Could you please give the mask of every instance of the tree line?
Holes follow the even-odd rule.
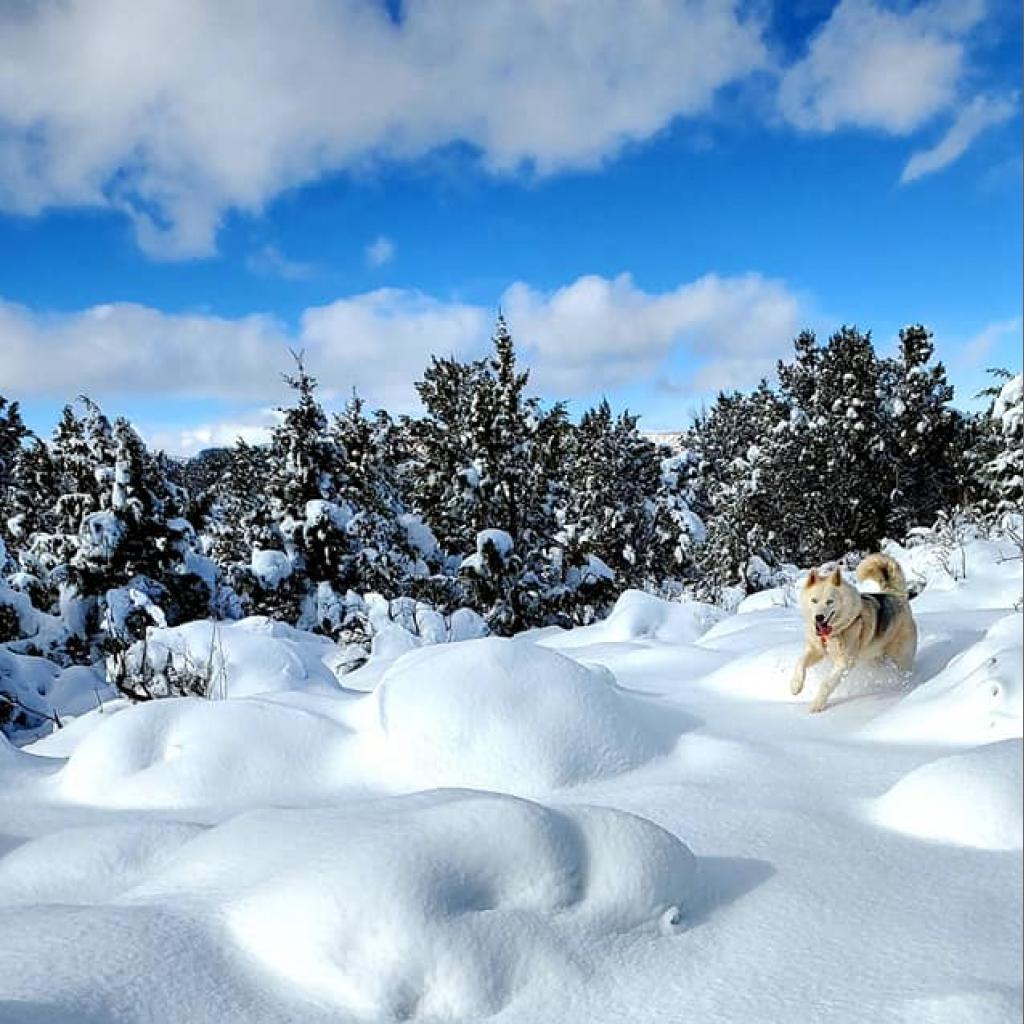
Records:
[[[239,443],[183,461],[150,450],[126,418],[109,418],[88,397],[66,406],[48,439],[27,430],[16,402],[0,399],[0,645],[67,664],[91,662],[133,643],[153,624],[264,614],[351,644],[370,643],[366,595],[413,599],[446,614],[470,607],[497,633],[506,635],[534,626],[584,624],[603,616],[626,587],[713,600],[770,586],[780,565],[812,565],[877,546],[960,506],[992,516],[1022,506],[1020,380],[994,382],[994,414],[969,415],[952,406],[953,392],[927,329],[914,325],[900,332],[897,354],[880,358],[869,334],[845,326],[822,343],[809,331],[795,339],[793,357],[778,363],[776,382],[718,395],[668,449],[641,434],[638,417],[602,401],[573,422],[564,403],[545,404],[531,392],[505,321],[499,315],[489,356],[471,361],[434,357],[417,383],[422,415],[393,417],[383,410],[369,411],[357,395],[331,415],[319,400],[316,379],[299,355],[286,379],[291,397],[266,445]]]

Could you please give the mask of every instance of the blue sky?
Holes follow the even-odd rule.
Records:
[[[786,354],[795,331],[854,323],[871,330],[884,351],[905,322],[927,322],[965,407],[990,365],[1021,366],[1020,22],[1017,4],[994,2],[757,4],[600,2],[368,3],[111,3],[11,6],[0,16],[0,237],[0,393],[21,400],[31,425],[46,431],[64,401],[85,390],[172,451],[188,451],[266,429],[291,347],[303,347],[331,405],[356,387],[372,402],[401,412],[415,407],[411,384],[432,352],[472,356],[483,350],[500,304],[541,394],[583,405],[603,394],[641,413],[649,429],[679,428],[717,387],[749,387]]]

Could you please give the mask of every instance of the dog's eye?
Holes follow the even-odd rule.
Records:
[[[813,604],[817,604],[819,603],[819,599],[815,598],[811,598],[811,603]]]
[[[832,605],[836,602],[833,601],[835,600],[830,598],[826,602],[827,605]]]

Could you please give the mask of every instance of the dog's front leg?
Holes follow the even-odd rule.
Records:
[[[825,657],[821,644],[809,642],[794,669],[791,681],[791,691],[793,695],[798,695],[803,689],[807,670]]]
[[[831,694],[846,676],[851,666],[846,660],[839,660],[831,673],[822,681],[816,695],[809,707],[810,713],[818,713],[823,711]]]

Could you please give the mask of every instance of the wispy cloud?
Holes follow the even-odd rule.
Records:
[[[371,267],[379,267],[391,262],[395,255],[396,251],[395,243],[388,237],[381,235],[366,247],[365,254],[367,264]]]
[[[901,183],[908,183],[941,170],[960,158],[980,134],[990,127],[1003,123],[1013,117],[1018,107],[1017,96],[994,97],[978,96],[959,112],[942,138],[933,147],[915,152],[910,158],[904,168],[900,179]]]
[[[267,243],[248,255],[246,265],[250,272],[262,276],[274,276],[289,280],[305,280],[312,276],[315,269],[313,264],[290,259],[283,254],[277,246]]]
[[[1008,319],[989,323],[960,346],[957,352],[956,361],[959,365],[974,369],[984,366],[999,342],[1010,337],[1021,338],[1022,322],[1020,316]]]

